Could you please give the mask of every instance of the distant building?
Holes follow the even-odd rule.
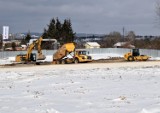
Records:
[[[17,33],[17,35],[16,33],[14,37],[16,38],[14,39],[20,40],[25,39],[26,35],[21,33]]]
[[[115,46],[113,47],[118,48],[135,48],[135,46],[130,44],[129,42],[119,42],[113,45]]]
[[[100,48],[100,45],[96,42],[86,42],[84,46],[86,47],[84,48]]]
[[[38,39],[40,37],[36,35],[31,35],[31,38],[34,39]]]
[[[3,41],[3,45],[8,44],[10,44],[14,42],[17,46],[20,45],[21,42],[17,40],[14,40],[10,41]]]

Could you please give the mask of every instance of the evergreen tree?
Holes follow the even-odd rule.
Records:
[[[46,39],[48,38],[48,34],[46,29],[44,27],[44,33],[42,35],[43,38]]]
[[[62,25],[58,18],[57,17],[55,21],[54,17],[50,22],[49,26],[48,24],[48,29],[44,29],[43,38],[46,38],[57,39],[58,43],[59,41],[61,45],[62,44],[69,42],[73,42],[74,40],[75,33],[73,33],[72,26],[70,19],[66,20],[68,19],[65,19],[63,24]]]
[[[74,40],[74,36],[75,34],[73,32],[71,22],[69,18],[69,20],[65,19],[62,27],[62,35],[63,37],[62,42],[64,43],[73,42]]]
[[[56,35],[56,39],[59,40],[60,40],[60,38],[62,35],[62,25],[58,18],[56,20],[56,33],[55,33]]]
[[[28,42],[29,42],[29,41],[31,38],[30,32],[29,34],[28,32],[26,38],[25,36],[25,41]]]
[[[67,42],[67,21],[65,19],[64,22],[62,26],[62,37],[60,39],[60,43],[64,43]]]
[[[73,33],[72,24],[71,25],[71,20],[69,18],[68,22],[68,26],[69,32],[68,31],[69,38],[69,42],[73,42],[74,41],[75,33]]]
[[[56,34],[55,36],[56,30],[56,25],[55,27],[56,23],[56,22],[54,18],[50,21],[50,25],[49,23],[47,32],[48,38],[54,39],[55,37],[56,39]]]

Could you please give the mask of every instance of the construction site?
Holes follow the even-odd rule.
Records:
[[[159,57],[160,51],[156,50],[129,49],[117,48],[80,49],[76,49],[76,45],[73,43],[66,43],[56,50],[42,50],[41,47],[42,37],[31,43],[26,51],[17,52],[11,51],[1,52],[0,67],[0,90],[1,88],[0,97],[0,111],[3,113],[8,113],[11,111],[14,113],[81,113],[98,113],[96,112],[104,113],[109,112],[122,113],[126,112],[133,113],[160,113],[160,93],[159,89],[160,69],[160,61]]]
[[[17,51],[1,52],[1,57],[2,59],[8,57],[12,57],[15,59],[12,59],[12,63],[10,63],[10,66],[13,65],[15,66],[19,64],[23,64],[25,65],[32,64],[36,65],[57,64],[68,64],[75,63],[73,64],[82,63],[99,63],[118,62],[124,62],[143,61],[154,60],[159,57],[160,52],[157,50],[151,50],[133,49],[113,48],[104,48],[84,49],[76,49],[76,44],[74,43],[67,43],[63,45],[56,50],[42,50],[42,42],[45,41],[50,41],[52,40],[47,40],[40,37],[40,38],[29,43],[27,50],[28,51]],[[53,44],[55,44],[58,42],[55,40],[53,40]],[[95,55],[99,56],[99,59],[95,58]],[[46,60],[49,55],[51,59],[47,60]],[[5,67],[8,64],[4,64]],[[109,54],[110,54],[110,56],[106,56]]]

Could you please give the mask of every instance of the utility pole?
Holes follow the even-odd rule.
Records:
[[[2,34],[0,34],[0,50],[2,50],[3,45],[3,41]]]
[[[122,31],[123,29],[123,41],[125,41],[124,37],[125,39],[124,32],[125,28],[123,27]]]

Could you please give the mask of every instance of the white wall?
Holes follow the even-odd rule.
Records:
[[[128,52],[132,50],[131,49],[119,48],[94,48],[92,49],[85,49],[87,50],[91,53],[89,54],[99,54],[112,53],[116,54],[123,55]],[[24,54],[27,52],[25,51],[1,51],[0,54],[0,58],[14,57],[15,56],[19,54]],[[140,49],[141,56],[143,53],[143,55],[147,55],[153,57],[160,57],[160,50],[146,49]],[[52,55],[57,51],[55,50],[44,50],[41,52],[45,55]],[[33,51],[33,53],[37,53],[37,51]]]

